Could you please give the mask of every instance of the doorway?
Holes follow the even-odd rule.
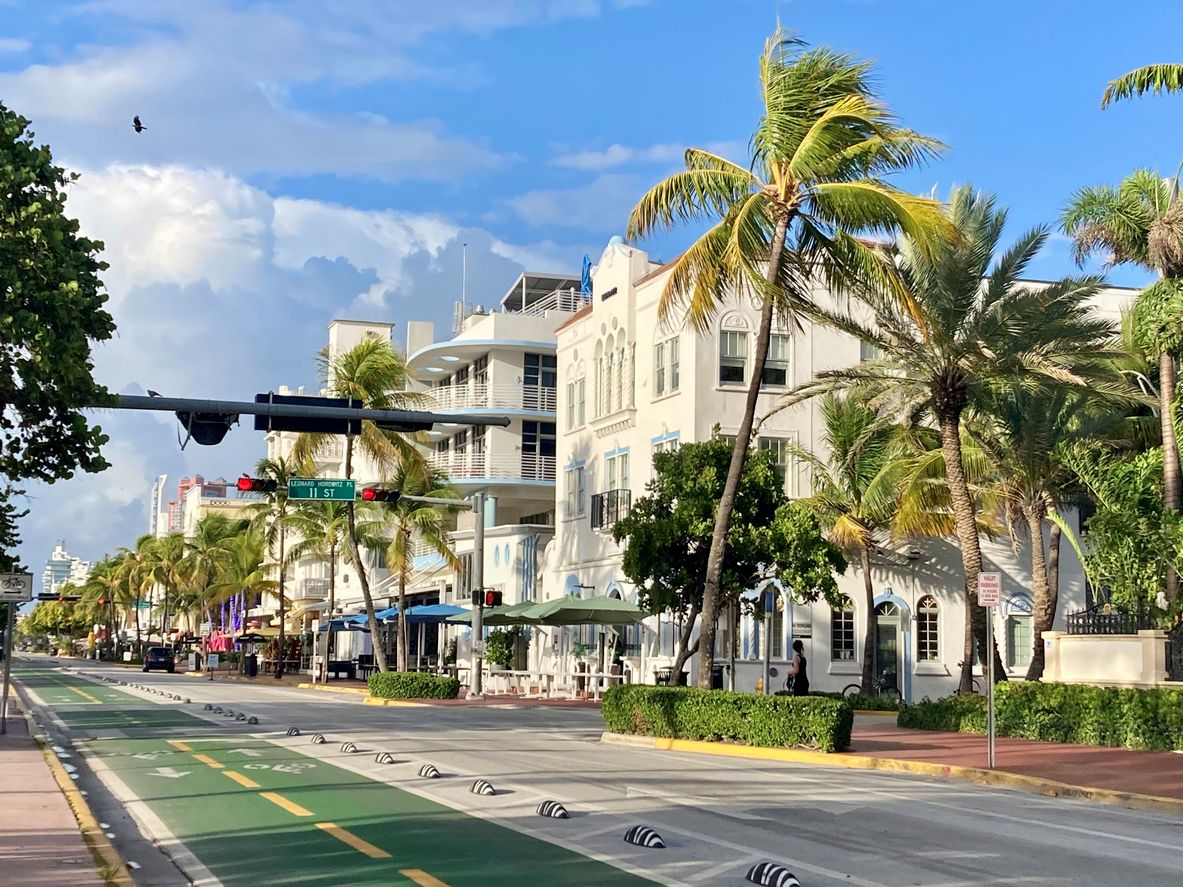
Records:
[[[901,647],[899,642],[901,627],[901,611],[895,603],[888,601],[878,605],[875,610],[876,622],[874,675],[876,680],[882,679],[885,686],[902,693],[900,682],[901,665],[900,660]]]

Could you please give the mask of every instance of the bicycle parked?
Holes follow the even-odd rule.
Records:
[[[971,689],[968,693],[975,694],[981,694],[982,690],[982,687],[979,681],[975,678],[971,678]],[[959,675],[965,664],[964,660],[957,664],[958,673]],[[964,695],[959,687],[954,691],[954,695]]]
[[[888,670],[884,669],[881,675],[872,679],[872,695],[881,698],[897,702],[901,699],[901,695],[893,680],[889,676]],[[860,683],[853,683],[846,686],[842,691],[842,695],[847,698],[862,694],[862,688]]]

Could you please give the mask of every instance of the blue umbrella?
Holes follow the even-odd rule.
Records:
[[[397,618],[399,611],[398,606],[393,606],[376,612],[375,617],[377,621],[392,620]],[[362,619],[365,619],[365,614],[360,614]]]
[[[592,294],[591,263],[590,256],[584,255],[581,276],[581,294],[590,297]]]
[[[468,613],[466,609],[460,607],[444,604],[435,604],[431,605],[421,605],[409,608],[407,616],[409,624],[433,624],[450,623],[453,617]]]

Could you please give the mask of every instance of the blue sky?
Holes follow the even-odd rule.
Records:
[[[596,256],[644,188],[675,168],[685,145],[708,145],[740,159],[757,116],[756,58],[777,16],[808,40],[875,59],[882,93],[905,123],[950,145],[944,157],[899,181],[918,192],[971,180],[1012,208],[1013,231],[1054,220],[1067,197],[1081,185],[1116,179],[1140,164],[1172,173],[1183,158],[1183,98],[1144,99],[1100,111],[1099,96],[1111,77],[1151,61],[1176,60],[1183,11],[1177,2],[1138,2],[1122,17],[1107,0],[965,3],[926,0],[435,0],[258,3],[226,0],[0,0],[0,99],[27,116],[61,161],[84,174],[70,201],[87,230],[107,242],[107,281],[121,335],[97,354],[99,377],[115,390],[238,397],[284,384],[313,384],[312,357],[332,316],[446,322],[459,288],[460,242],[469,242],[470,295],[492,302],[521,270],[577,270],[584,252]],[[57,535],[88,558],[129,542],[146,526],[147,487],[158,472],[235,475],[258,457],[260,439],[240,428],[222,448],[178,451],[172,426],[146,417],[110,417],[112,471],[32,491],[34,510],[26,524],[25,560],[40,565]],[[1056,236],[1031,269],[1042,278],[1071,272],[1068,243]],[[693,235],[685,230],[648,245],[653,255],[669,259]],[[1115,271],[1114,282],[1137,284],[1137,272]],[[138,136],[129,128],[134,113],[150,128]]]

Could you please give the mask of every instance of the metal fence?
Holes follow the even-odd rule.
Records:
[[[1183,622],[1167,632],[1166,659],[1168,679],[1174,681],[1183,681]]]
[[[1079,612],[1068,614],[1066,618],[1067,633],[1071,635],[1104,635],[1135,634],[1139,631],[1159,628],[1156,621],[1149,613],[1131,613],[1103,604]]]

